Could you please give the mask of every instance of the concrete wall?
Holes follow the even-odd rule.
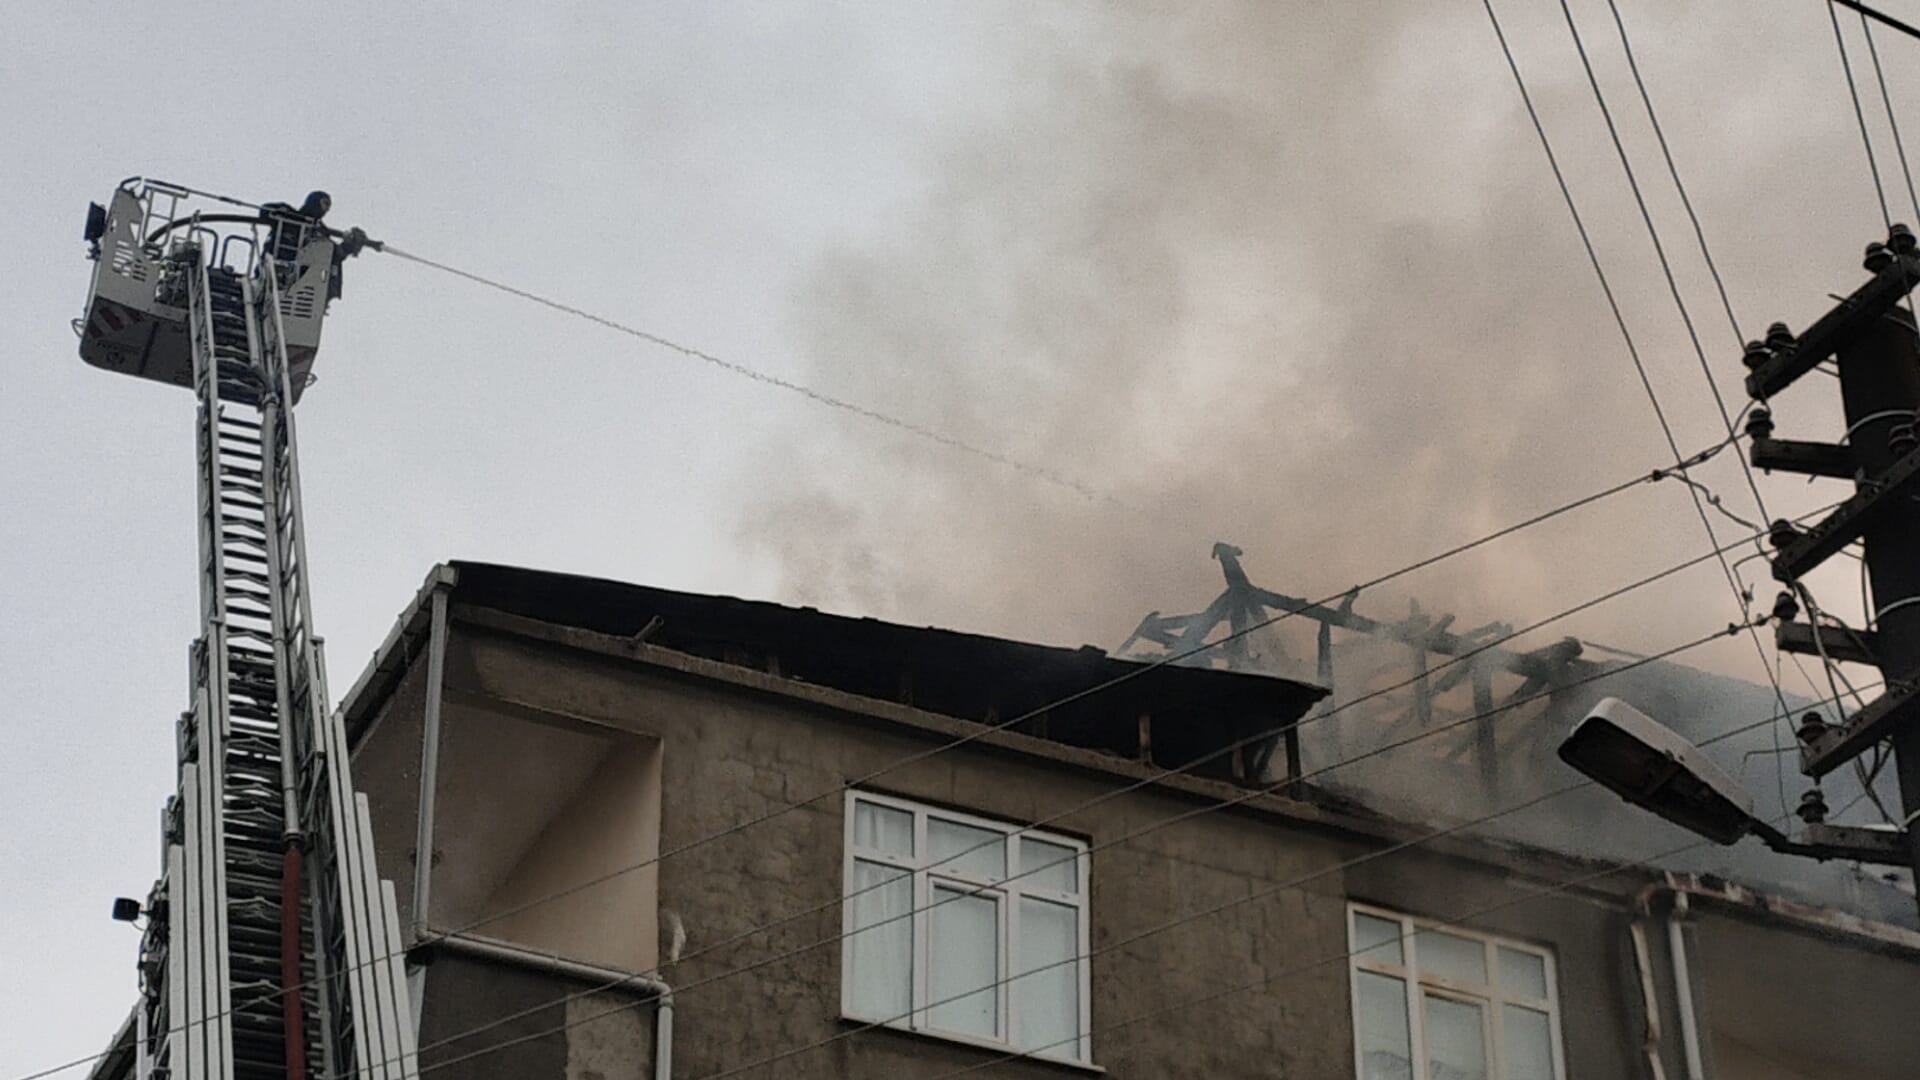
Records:
[[[655,739],[631,738],[612,748],[592,774],[551,819],[480,910],[480,917],[493,912],[514,912],[490,924],[489,934],[536,950],[629,971],[647,971],[657,966],[657,868],[645,864],[658,854],[661,795],[661,745]],[[571,897],[535,903],[551,895],[615,873],[619,874]],[[623,867],[641,867],[621,874]]]
[[[802,807],[663,860],[659,867],[663,922],[686,928],[685,956],[662,973],[677,988],[675,1075],[701,1076],[818,1040],[833,1042],[770,1067],[763,1075],[884,1078],[925,1075],[986,1061],[993,1053],[891,1029],[856,1032],[838,1017],[843,785],[944,741],[931,733],[601,659],[456,623],[448,679],[465,694],[659,737],[664,744],[661,850],[672,850],[798,802]],[[1196,911],[1258,893],[1270,894],[1096,956],[1092,979],[1094,1060],[1117,1076],[1346,1077],[1353,1070],[1345,911],[1350,897],[1443,919],[1510,901],[1553,881],[1421,850],[1398,853],[1348,870],[1339,866],[1385,844],[1252,811],[1226,811],[1169,826],[1095,852],[1092,865],[1093,948],[1099,949]],[[1473,924],[1557,948],[1567,1057],[1580,1078],[1637,1077],[1640,1019],[1629,1003],[1634,988],[1623,903],[1580,893],[1515,904]],[[1016,822],[1040,822],[1122,785],[1117,777],[980,744],[887,771],[872,789]],[[1197,794],[1143,790],[1052,822],[1049,827],[1105,845],[1202,804]],[[1060,1065],[997,1065],[994,1076],[1059,1076]],[[1196,1008],[1178,1006],[1220,991],[1257,983]],[[1131,1027],[1122,1019],[1177,1010]]]
[[[420,1066],[438,1080],[626,1080],[651,1076],[654,1047],[654,1011],[649,994],[591,993],[591,983],[440,950],[427,970],[420,1036]]]
[[[630,840],[667,854],[656,866],[661,975],[676,988],[674,1076],[702,1077],[811,1043],[825,1044],[746,1075],[867,1080],[933,1076],[989,1061],[996,1053],[890,1028],[862,1031],[839,1017],[843,789],[877,772],[868,789],[1082,836],[1091,843],[1093,1060],[1115,1077],[1351,1077],[1354,1071],[1345,910],[1354,899],[1547,946],[1555,951],[1567,1080],[1627,1080],[1650,1075],[1643,1049],[1647,1021],[1629,933],[1632,894],[1648,879],[1630,874],[1594,880],[1594,866],[1448,839],[1379,854],[1427,829],[1365,822],[1271,799],[1159,827],[1170,818],[1241,794],[1225,784],[1179,780],[1066,813],[1147,775],[1138,764],[1006,734],[893,767],[976,728],[896,706],[837,698],[833,692],[550,628],[539,635],[657,660],[647,665],[505,631],[500,620],[470,612],[455,621],[448,659],[448,699],[471,734],[505,718],[629,748],[546,773],[522,743],[475,737],[470,750],[497,752],[470,770],[528,786],[510,804],[552,806],[548,823],[517,840],[510,859],[484,854],[485,834],[446,837],[447,863],[488,858],[547,883],[577,875],[574,860]],[[1699,912],[1690,930],[1705,1046],[1715,1078],[1852,1074],[1870,1080],[1910,1075],[1920,1047],[1869,1032],[1888,1017],[1866,1010],[1861,1031],[1823,1019],[1853,991],[1870,987],[1877,1001],[1910,998],[1920,966],[1766,923]],[[556,979],[442,960],[428,973],[425,1044],[522,1009],[543,1008],[548,1028],[585,1015]],[[650,1037],[651,1008],[624,1010],[647,1024],[575,1044],[549,1034],[436,1076],[562,1076],[620,1076],[645,1077],[650,1062],[631,1040]],[[635,928],[634,895],[612,885],[590,888],[564,904],[566,916],[516,927],[522,938],[557,932],[576,959],[621,966],[617,931]],[[1661,926],[1653,925],[1650,958],[1665,1075],[1684,1077],[1676,999]],[[413,833],[379,818],[380,807],[409,808],[408,795],[374,792],[383,867],[405,864]],[[1071,1076],[1070,1066],[1017,1061],[981,1074],[1008,1078]],[[505,1028],[423,1054],[423,1064],[511,1038]],[[407,769],[379,761],[356,762],[364,782],[406,783]],[[381,720],[396,747],[419,735],[397,711]],[[489,783],[450,780],[453,802],[482,800]],[[658,791],[657,817],[634,815],[634,794]],[[1154,934],[1154,928],[1216,905],[1218,913]],[[409,679],[391,709],[419,708]],[[500,890],[491,899],[529,900],[538,890]],[[1807,1046],[1812,1028],[1836,1035],[1825,1048]],[[1877,1048],[1865,1056],[1832,1049],[1848,1042]],[[358,758],[381,754],[378,729]]]
[[[1759,923],[1741,913],[1702,906],[1690,927],[1690,957],[1700,992],[1704,1048],[1712,1076],[1742,1078],[1847,1077],[1851,1080],[1903,1080],[1920,1074],[1920,1026],[1910,1021],[1913,1004],[1920,996],[1920,962],[1910,953],[1812,929]]]
[[[656,870],[646,864],[658,852],[661,754],[659,740],[568,717],[495,707],[455,693],[442,709],[430,910],[425,921],[436,931],[476,929],[484,935],[533,950],[627,971],[647,971],[657,964]],[[417,663],[359,745],[354,762],[356,781],[369,798],[381,874],[395,881],[402,922],[412,940],[416,935],[414,885],[425,663]],[[527,902],[636,866],[576,897],[527,906]]]

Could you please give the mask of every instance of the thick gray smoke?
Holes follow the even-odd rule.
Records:
[[[1669,453],[1479,5],[1252,3],[1183,8],[1093,8],[1007,18],[970,42],[984,58],[972,110],[929,128],[917,152],[924,188],[904,205],[877,208],[857,240],[825,258],[792,303],[815,383],[832,392],[1078,478],[1113,495],[1099,500],[854,420],[824,415],[768,448],[784,463],[774,494],[750,508],[741,532],[784,569],[786,597],[883,617],[1070,643],[1117,644],[1147,610],[1198,611],[1219,589],[1212,542],[1238,543],[1257,582],[1287,593],[1317,597],[1665,462]],[[1858,280],[1857,246],[1880,231],[1835,59],[1804,44],[1828,32],[1820,6],[1761,28],[1740,5],[1679,10],[1624,4],[1641,62],[1749,337],[1775,317],[1802,325]],[[1670,482],[1636,491],[1361,597],[1360,609],[1399,618],[1413,597],[1469,626],[1498,619],[1520,624],[1709,549],[1686,491]],[[1512,39],[1683,451],[1701,449],[1726,433],[1662,279],[1557,10],[1508,14]],[[1744,405],[1736,340],[1710,287],[1635,97],[1605,8],[1575,5],[1720,383],[1734,412]],[[1696,637],[1741,615],[1719,567],[1709,564],[1542,633],[1529,647],[1575,632],[1650,652]],[[1830,437],[1832,387],[1816,386],[1781,408],[1783,428]],[[1773,517],[1804,512],[1845,492],[1761,477]],[[1686,659],[1751,680],[1763,678],[1752,643],[1735,638]],[[1697,474],[1747,518],[1758,516],[1731,452]],[[1828,606],[1841,610],[1853,587],[1843,575]],[[1743,530],[1715,515],[1723,543]]]
[[[1022,474],[830,413],[784,438],[778,494],[751,508],[742,530],[787,566],[789,594],[886,615],[1058,639],[1116,640],[1146,609],[1201,602],[1214,576],[1205,554],[1215,539],[1241,544],[1271,586],[1324,593],[1660,463],[1668,453],[1482,15],[1473,5],[1255,5],[1220,8],[1205,22],[1121,12],[1066,26],[1009,25],[984,35],[979,109],[925,135],[922,193],[907,205],[878,208],[862,239],[826,257],[792,304],[816,382],[836,393],[1089,481],[1122,503],[1086,499]],[[1804,77],[1808,98],[1844,120],[1845,96],[1816,62],[1757,71],[1702,44],[1697,57],[1659,46],[1665,25],[1643,19],[1643,59],[1735,293],[1750,322],[1822,310],[1824,290],[1854,283],[1856,243],[1872,212],[1808,222],[1788,215],[1811,190],[1859,191],[1842,126],[1745,138],[1773,120],[1743,98]],[[1517,45],[1683,448],[1701,448],[1723,433],[1560,27],[1513,18]],[[1705,551],[1705,536],[1682,490],[1670,483],[1421,577],[1406,592],[1490,618],[1523,619],[1579,592]],[[1634,145],[1720,383],[1738,409],[1738,357],[1626,88],[1614,84],[1613,105]],[[1654,648],[1732,605],[1717,569],[1627,604],[1605,624]],[[1733,506],[1754,513],[1730,455],[1703,474]],[[1775,515],[1812,505],[1824,491],[1771,481]],[[1601,18],[1587,27],[1611,79],[1624,69]],[[1811,427],[1825,400],[1799,405]]]

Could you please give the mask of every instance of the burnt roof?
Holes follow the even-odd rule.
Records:
[[[1295,720],[1328,692],[1319,686],[1271,676],[1116,658],[1093,646],[1062,648],[936,628],[911,626],[767,602],[676,591],[571,574],[456,560],[453,601],[623,638],[644,633],[650,645],[755,668],[810,683],[973,721],[1004,722],[1034,714],[1013,729],[1073,744],[1138,754],[1136,721],[1142,713],[1152,717],[1153,757],[1164,764],[1182,764],[1229,743]]]

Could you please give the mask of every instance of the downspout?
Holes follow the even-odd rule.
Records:
[[[1660,1005],[1653,975],[1646,923],[1650,915],[1649,906],[1653,892],[1662,887],[1651,883],[1637,894],[1634,904],[1634,916],[1630,924],[1630,934],[1637,976],[1639,981],[1644,1025],[1642,1047],[1651,1080],[1666,1080],[1661,1057],[1662,1034],[1660,1020]]]
[[[1690,908],[1689,896],[1676,887],[1672,890],[1673,904],[1667,917],[1668,947],[1673,968],[1683,1046],[1686,1062],[1687,1080],[1705,1080],[1706,1073],[1703,1062],[1690,974],[1688,953],[1683,934],[1682,921]]]
[[[655,994],[655,1027],[654,1080],[671,1080],[673,990],[658,974],[631,972],[584,963],[472,934],[443,934],[428,930],[423,936],[433,947],[537,971],[547,972],[594,984],[604,992],[639,987]]]
[[[1660,1056],[1661,1030],[1659,1020],[1659,1000],[1652,969],[1647,926],[1653,919],[1653,900],[1662,891],[1671,897],[1666,921],[1668,959],[1672,969],[1686,1080],[1706,1080],[1682,921],[1689,909],[1688,896],[1669,876],[1665,881],[1649,883],[1636,894],[1634,905],[1635,916],[1631,931],[1646,1021],[1644,1048],[1652,1080],[1664,1080],[1664,1071]]]

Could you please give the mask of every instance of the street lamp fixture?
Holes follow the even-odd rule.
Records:
[[[1603,698],[1560,745],[1558,755],[1577,770],[1636,805],[1719,844],[1730,845],[1751,833],[1775,851],[1822,860],[1839,859],[1885,865],[1905,865],[1907,851],[1902,829],[1828,824],[1822,812],[1800,811],[1806,827],[1792,837],[1754,815],[1752,795],[1688,740],[1620,699]]]
[[[1559,756],[1574,768],[1629,801],[1695,833],[1721,844],[1732,844],[1754,830],[1753,799],[1740,784],[1689,741],[1618,698],[1603,698],[1559,747]]]

